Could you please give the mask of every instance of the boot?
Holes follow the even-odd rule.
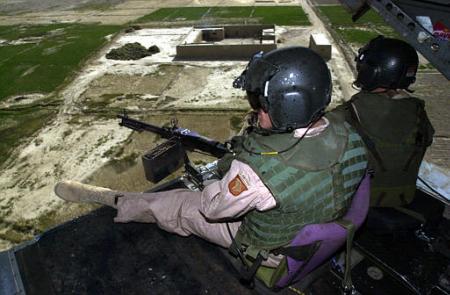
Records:
[[[56,184],[54,191],[57,196],[67,201],[79,203],[96,203],[106,205],[111,207],[116,208],[116,198],[120,197],[120,194],[107,188],[93,186],[81,183],[74,181],[63,181]]]

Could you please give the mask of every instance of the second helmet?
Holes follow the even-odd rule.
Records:
[[[360,49],[355,59],[358,74],[354,85],[364,90],[371,91],[377,88],[396,89],[407,89],[409,85],[415,82],[418,65],[418,56],[416,50],[409,44],[401,40],[379,36],[370,41],[367,45]]]

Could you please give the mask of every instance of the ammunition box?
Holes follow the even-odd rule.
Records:
[[[169,139],[169,140],[159,145],[153,149],[142,156],[143,163],[146,179],[154,183],[156,183],[163,179],[181,167],[184,162],[185,156],[185,151],[183,147],[179,141],[174,139]]]

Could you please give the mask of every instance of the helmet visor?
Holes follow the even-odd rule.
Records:
[[[239,77],[235,79],[233,83],[233,87],[238,88],[249,91],[253,93],[259,94],[263,94],[264,87],[265,83],[271,79],[279,70],[279,67],[267,61],[263,57],[263,52],[259,52],[252,57],[248,64],[246,68]]]

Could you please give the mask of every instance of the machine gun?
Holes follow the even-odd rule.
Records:
[[[210,139],[188,129],[178,127],[176,120],[172,120],[172,127],[160,127],[136,120],[129,117],[125,114],[117,116],[121,119],[120,125],[139,132],[146,131],[157,134],[168,140],[154,148],[142,156],[144,169],[147,180],[156,183],[163,179],[179,168],[184,164],[187,173],[198,187],[202,188],[203,178],[201,174],[191,163],[186,153],[186,149],[190,151],[198,150],[218,158],[220,158],[229,152],[225,145],[217,141]]]

